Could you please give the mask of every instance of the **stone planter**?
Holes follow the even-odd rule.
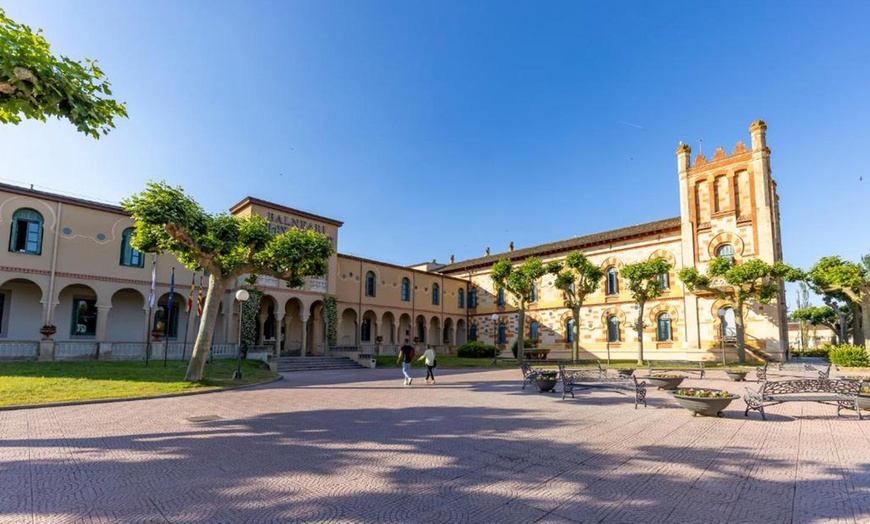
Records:
[[[57,332],[57,328],[54,326],[47,326],[40,328],[39,332],[43,336],[42,340],[50,340],[53,335]]]
[[[739,382],[744,381],[747,374],[747,372],[743,371],[726,371],[726,374],[730,380]]]
[[[153,331],[152,330],[151,335],[154,340],[155,341],[159,342],[163,336],[163,332],[161,331]]]
[[[652,386],[656,387],[661,390],[671,390],[676,389],[685,378],[684,376],[674,377],[662,377],[648,376],[647,379]]]
[[[860,394],[857,398],[857,404],[859,409],[864,410],[870,410],[870,394]]]
[[[558,381],[556,378],[547,378],[539,376],[536,380],[536,385],[540,392],[548,392],[552,391],[555,387]]]
[[[632,369],[618,369],[617,372],[618,376],[622,378],[627,378],[631,377],[633,373],[636,370]]]
[[[740,395],[731,395],[727,397],[701,397],[680,395],[675,392],[671,393],[680,406],[693,412],[693,416],[699,415],[724,417],[723,411],[732,401],[740,398]],[[719,390],[710,390],[714,392]]]

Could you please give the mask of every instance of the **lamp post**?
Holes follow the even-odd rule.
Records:
[[[249,292],[244,289],[239,289],[235,294],[236,301],[239,301],[239,340],[237,348],[237,368],[233,376],[233,380],[241,380],[242,376],[241,369],[241,354],[242,330],[243,305],[249,298]]]
[[[497,332],[498,328],[497,322],[499,318],[498,314],[494,313],[490,317],[493,322],[493,342],[494,352],[492,364],[493,366],[497,366],[497,356],[498,348],[497,350],[498,336]]]

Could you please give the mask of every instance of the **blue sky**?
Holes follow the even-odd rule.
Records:
[[[853,260],[868,250],[870,109],[870,2],[670,2],[510,2],[308,1],[304,2],[6,1],[2,4],[11,18],[43,29],[57,54],[98,59],[131,114],[111,135],[95,142],[58,121],[0,127],[0,146],[5,156],[0,178],[114,202],[142,189],[147,180],[162,179],[183,187],[210,211],[223,211],[247,194],[341,220],[340,251],[400,264],[481,256],[487,246],[500,253],[513,240],[517,248],[679,215],[675,149],[681,140],[710,153],[720,144],[730,151],[738,139],[749,143],[748,126],[755,119],[767,120],[773,170],[781,199],[785,261],[807,268],[824,255],[840,254]]]

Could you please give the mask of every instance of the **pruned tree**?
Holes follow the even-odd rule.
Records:
[[[113,96],[110,85],[96,61],[85,59],[83,63],[63,56],[56,57],[51,53],[50,46],[39,30],[35,32],[29,27],[8,18],[0,7],[0,122],[18,124],[22,118],[46,121],[47,117],[65,118],[76,127],[78,131],[97,139],[115,127],[113,118],[128,116],[125,105],[107,97]]]
[[[552,262],[547,267],[547,272],[556,276],[554,286],[562,291],[565,306],[571,310],[573,322],[572,329],[572,360],[576,361],[579,357],[579,330],[581,309],[587,296],[595,292],[603,279],[604,274],[600,267],[593,264],[579,251],[575,251],[568,254],[563,262]]]
[[[844,343],[843,334],[841,330],[842,326],[839,320],[838,315],[830,306],[808,306],[796,310],[789,316],[793,320],[809,326],[825,326],[831,329],[839,339],[839,343]]]
[[[822,257],[807,273],[807,279],[812,286],[821,292],[826,294],[839,293],[846,297],[854,308],[855,314],[853,320],[854,334],[859,336],[853,337],[856,345],[864,345],[866,351],[870,354],[870,255],[864,255],[860,264],[842,260],[840,256]]]
[[[257,215],[239,217],[227,214],[210,215],[179,187],[172,187],[164,182],[150,182],[144,191],[123,201],[124,208],[136,221],[135,233],[131,241],[132,246],[140,251],[154,253],[170,252],[189,269],[208,271],[208,286],[202,319],[185,380],[192,381],[200,380],[211,343],[221,297],[226,289],[242,276],[268,275],[284,280],[289,288],[304,285],[303,277],[326,275],[328,268],[328,260],[333,252],[331,244],[325,235],[306,229],[291,228],[281,234],[272,234],[264,218]]]
[[[643,319],[645,304],[649,301],[660,297],[664,291],[664,286],[660,276],[669,272],[672,268],[671,264],[661,257],[626,265],[620,270],[620,274],[627,282],[627,287],[638,309],[638,316],[635,326],[638,339],[638,345],[637,364],[642,365],[644,360],[643,347]]]
[[[679,277],[690,292],[703,292],[710,293],[731,303],[735,311],[735,317],[738,359],[740,363],[744,363],[746,346],[744,318],[745,305],[755,302],[765,305],[777,296],[780,280],[794,281],[803,278],[801,272],[780,261],[770,264],[758,259],[752,259],[740,264],[734,264],[728,259],[717,257],[709,263],[706,274],[702,274],[695,268],[684,268],[679,273]]]
[[[518,317],[519,326],[517,360],[522,365],[523,358],[525,327],[525,308],[531,297],[536,281],[548,272],[539,259],[531,256],[520,265],[515,268],[510,261],[505,259],[500,260],[493,265],[489,275],[495,284],[497,289],[505,289],[515,300],[518,310]]]

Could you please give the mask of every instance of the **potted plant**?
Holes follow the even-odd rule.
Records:
[[[745,381],[745,378],[748,372],[746,369],[740,368],[729,368],[724,370],[726,374],[730,380],[739,382],[741,381]]]
[[[555,371],[546,371],[542,372],[539,372],[535,380],[536,381],[536,385],[540,392],[549,392],[553,390],[557,383],[557,377],[558,373]]]
[[[859,394],[857,400],[858,408],[864,410],[870,410],[870,377],[860,376],[847,376],[843,379],[850,380],[859,381],[860,385]]]
[[[50,324],[44,324],[39,331],[43,336],[43,340],[48,340],[56,333],[57,329],[56,325]]]
[[[676,374],[670,374],[661,373],[657,374],[650,374],[647,378],[651,384],[661,390],[672,390],[678,387],[681,382],[685,379],[685,376]]]
[[[677,402],[683,407],[693,412],[693,416],[698,415],[723,417],[724,415],[722,411],[734,400],[741,397],[723,390],[695,388],[681,388],[675,390],[671,393]]]

